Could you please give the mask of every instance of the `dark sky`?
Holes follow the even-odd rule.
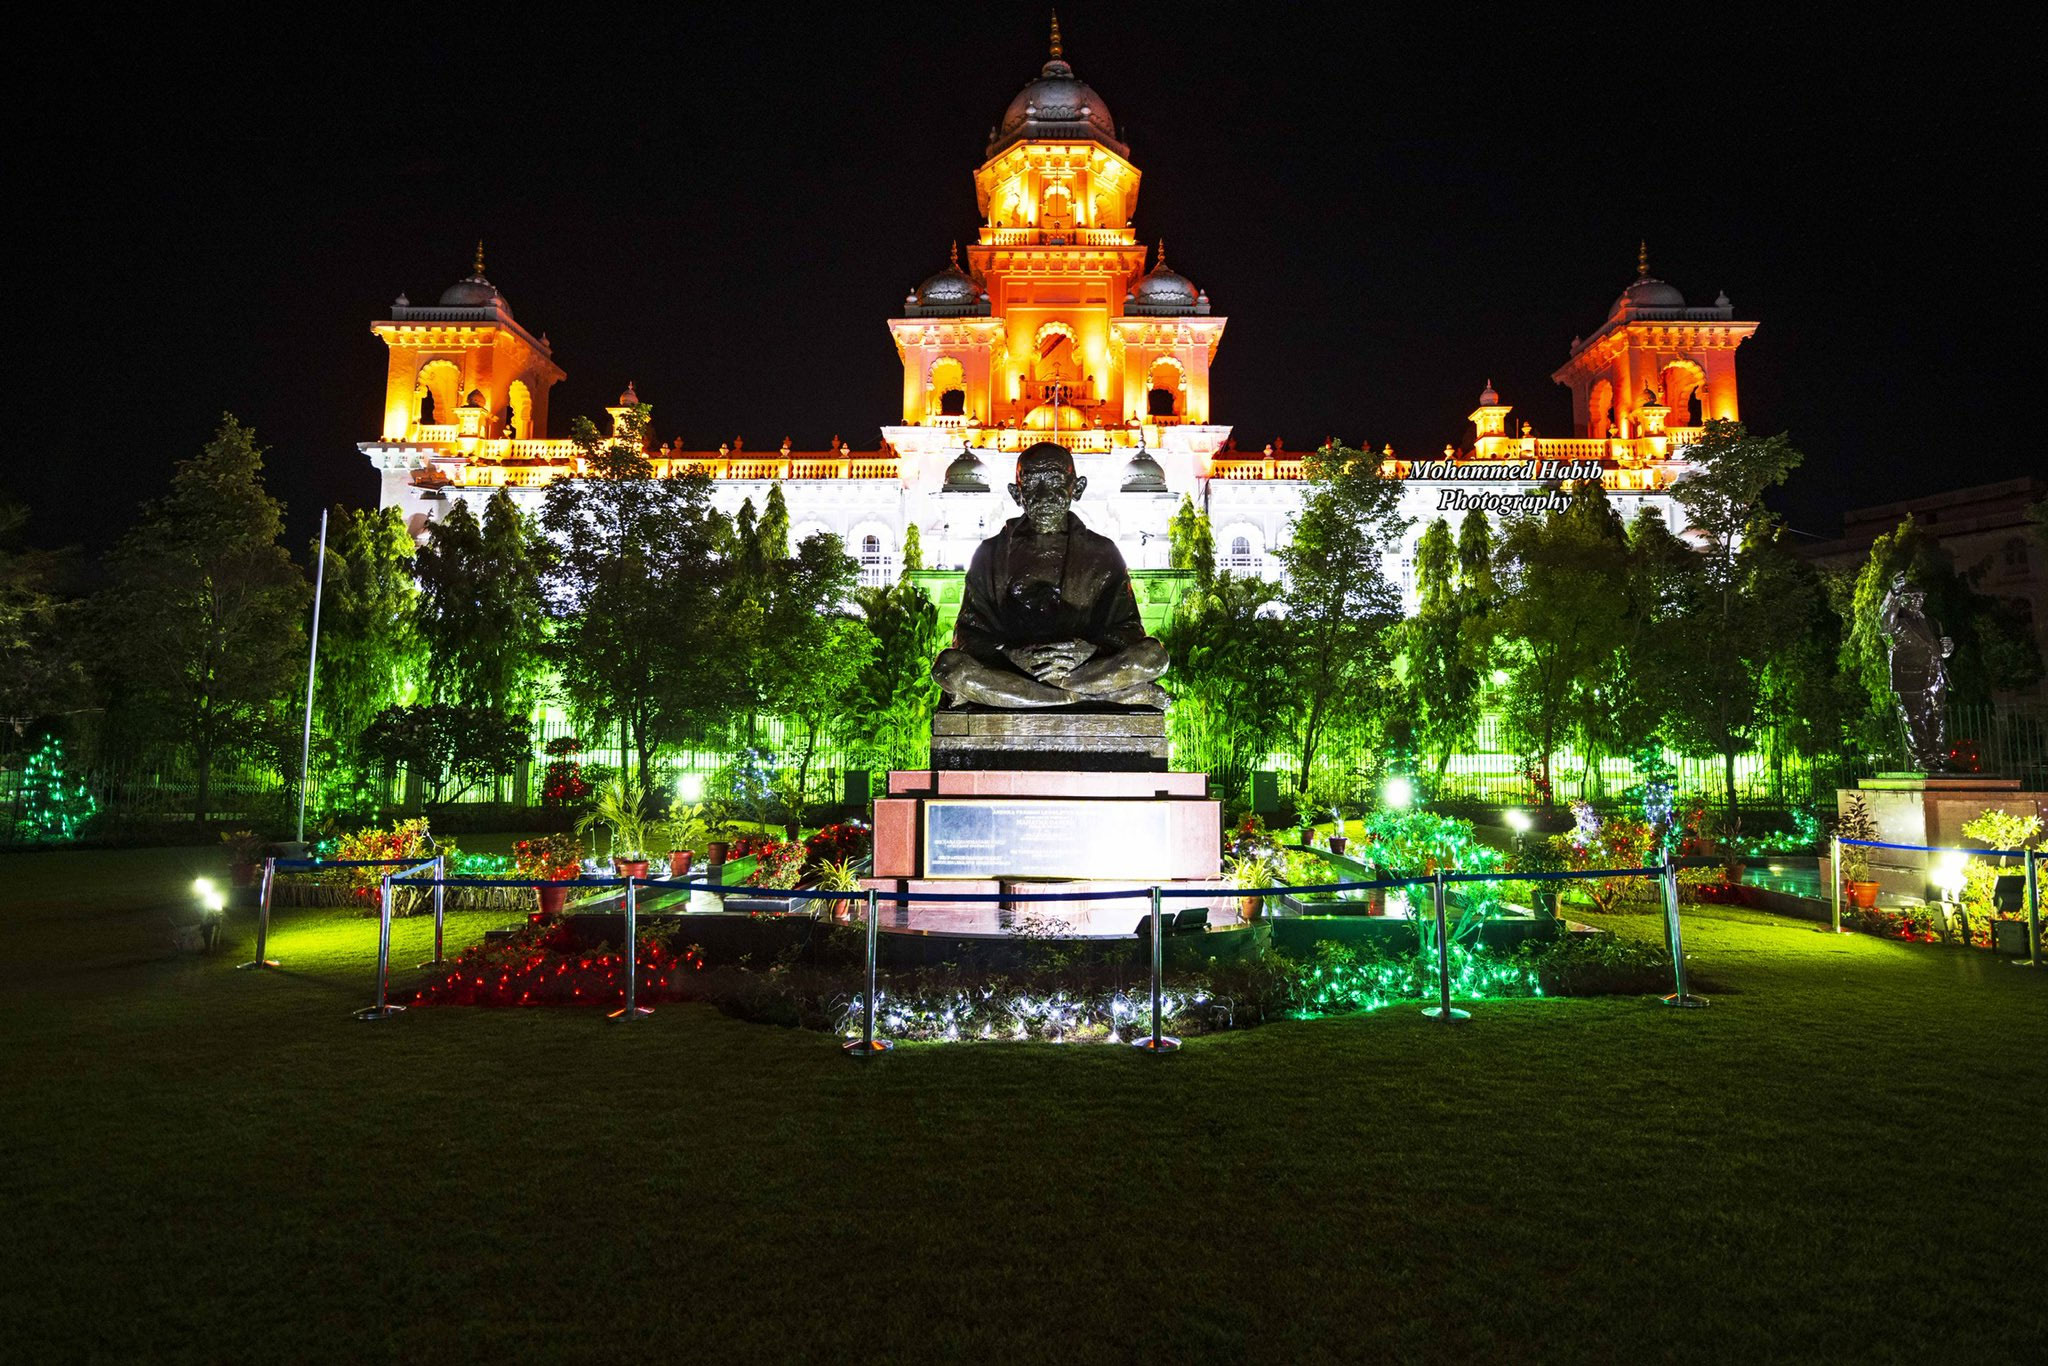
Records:
[[[531,22],[369,15],[316,31],[256,25],[126,34],[28,64],[9,153],[17,231],[13,450],[0,479],[36,507],[35,540],[106,545],[228,409],[256,425],[301,545],[323,501],[368,502],[376,485],[354,443],[377,433],[385,351],[366,328],[401,290],[424,302],[466,272],[475,239],[486,238],[490,276],[570,375],[553,395],[553,435],[635,380],[664,437],[819,448],[836,432],[867,449],[896,414],[901,374],[883,321],[977,224],[971,178],[990,124],[1045,58],[1041,6],[847,7],[825,14],[760,5],[649,13],[553,6]],[[1121,123],[1143,177],[1137,223],[1230,319],[1214,371],[1214,412],[1248,446],[1340,436],[1422,453],[1456,437],[1486,378],[1545,434],[1569,434],[1568,394],[1547,377],[1632,275],[1637,238],[1648,238],[1653,271],[1704,303],[1720,288],[1762,329],[1738,357],[1744,415],[1754,429],[1790,431],[1809,458],[1778,502],[1800,527],[1833,533],[1842,508],[2041,470],[2031,426],[2041,362],[2022,329],[2038,302],[2039,111],[2016,32],[1826,28],[1782,5],[1771,19],[1647,10],[1602,24],[1538,11],[1491,19],[1464,6],[1360,7],[1348,26],[1315,6],[1062,5],[1068,57]]]

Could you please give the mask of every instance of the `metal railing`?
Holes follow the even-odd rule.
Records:
[[[266,859],[263,871],[256,959],[241,967],[278,967],[277,961],[265,958],[272,888],[279,874],[351,868],[383,868],[378,945],[375,1003],[354,1013],[359,1020],[386,1019],[406,1009],[389,1001],[388,982],[394,883],[431,887],[434,896],[435,956],[420,967],[442,964],[446,888],[600,887],[623,895],[625,922],[625,966],[621,1007],[608,1018],[631,1020],[653,1013],[638,1004],[637,900],[642,886],[681,886],[716,897],[758,896],[766,889],[683,878],[587,877],[548,879],[446,877],[444,855],[428,860],[325,861],[314,859]],[[1426,874],[1361,881],[1228,889],[1227,894],[1242,897],[1369,891],[1418,886],[1431,888],[1433,936],[1418,925],[1419,948],[1435,957],[1439,999],[1422,1013],[1445,1024],[1470,1019],[1469,1012],[1454,1008],[1447,913],[1448,887],[1455,883],[1556,882],[1617,878],[1657,878],[1663,893],[1665,942],[1673,962],[1674,992],[1660,999],[1667,1006],[1698,1009],[1708,1002],[1689,991],[1678,901],[1678,867],[1715,862],[1690,858],[1641,867],[1540,872],[1461,872],[1442,868]],[[1133,1045],[1154,1055],[1174,1052],[1180,1041],[1164,1033],[1164,903],[1167,898],[1215,899],[1219,888],[1154,886],[1148,888],[1037,893],[912,892],[787,890],[789,902],[864,902],[865,918],[861,1035],[842,1046],[849,1056],[873,1057],[893,1049],[892,1041],[878,1037],[874,1026],[878,996],[879,902],[960,902],[1047,903],[1148,898],[1151,911],[1137,932],[1150,935],[1150,1031]]]

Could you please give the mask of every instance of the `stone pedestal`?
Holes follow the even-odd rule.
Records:
[[[1860,796],[1882,842],[1942,847],[1974,847],[1978,843],[1963,834],[1962,825],[1993,808],[2020,816],[2048,815],[2048,792],[2022,791],[2018,779],[1976,775],[1935,775],[1915,773],[1885,773],[1859,780],[1857,789],[1838,789],[1838,815],[1847,811],[1851,798]],[[1926,889],[1929,855],[1897,850],[1869,850],[1870,866],[1884,896],[1922,898]]]
[[[1163,712],[1148,708],[1059,708],[1031,711],[1003,711],[970,709],[943,710],[933,718],[932,765],[940,770],[1060,770],[1102,772],[1165,772],[1169,762]]]
[[[1206,774],[1161,772],[1001,770],[933,770],[891,772],[888,795],[875,801],[873,881],[888,891],[1001,890],[1003,911],[1063,920],[1112,918],[1124,934],[1150,912],[1143,899],[1046,903],[1007,899],[1034,893],[1145,889],[1155,885],[1214,887],[1220,875],[1221,803],[1207,797]],[[914,928],[921,903],[911,903],[908,920]],[[1178,899],[1168,909],[1176,912],[1191,903]]]

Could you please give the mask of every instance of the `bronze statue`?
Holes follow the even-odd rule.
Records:
[[[955,707],[973,704],[1002,709],[1036,709],[1072,705],[1104,705],[1163,709],[1168,697],[1155,681],[1166,667],[1165,649],[1144,631],[1127,566],[1114,542],[1086,528],[1069,509],[1085,488],[1068,449],[1043,441],[1021,454],[1009,493],[1024,511],[978,547],[966,575],[964,600],[955,624],[954,643],[934,662],[933,673]]]
[[[1945,735],[1946,659],[1953,651],[1953,643],[1924,615],[1924,592],[1910,586],[1904,573],[1896,575],[1879,611],[1879,627],[1888,643],[1890,680],[1912,760],[1924,772],[1942,772],[1949,767],[1950,757]]]

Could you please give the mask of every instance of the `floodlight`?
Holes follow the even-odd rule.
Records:
[[[1407,777],[1395,776],[1387,780],[1382,789],[1383,804],[1392,809],[1406,809],[1412,804],[1414,797],[1413,785]]]
[[[1505,813],[1505,823],[1513,830],[1519,833],[1525,833],[1532,828],[1532,819],[1525,811],[1518,809],[1511,809]]]
[[[193,892],[203,908],[210,913],[219,913],[225,909],[225,898],[211,879],[201,877],[194,880]]]
[[[1509,672],[1503,669],[1495,669],[1491,675],[1491,681],[1494,686],[1505,686],[1509,681]]]
[[[676,785],[676,797],[678,801],[695,802],[701,800],[703,793],[703,779],[702,774],[691,772],[679,775]]]

